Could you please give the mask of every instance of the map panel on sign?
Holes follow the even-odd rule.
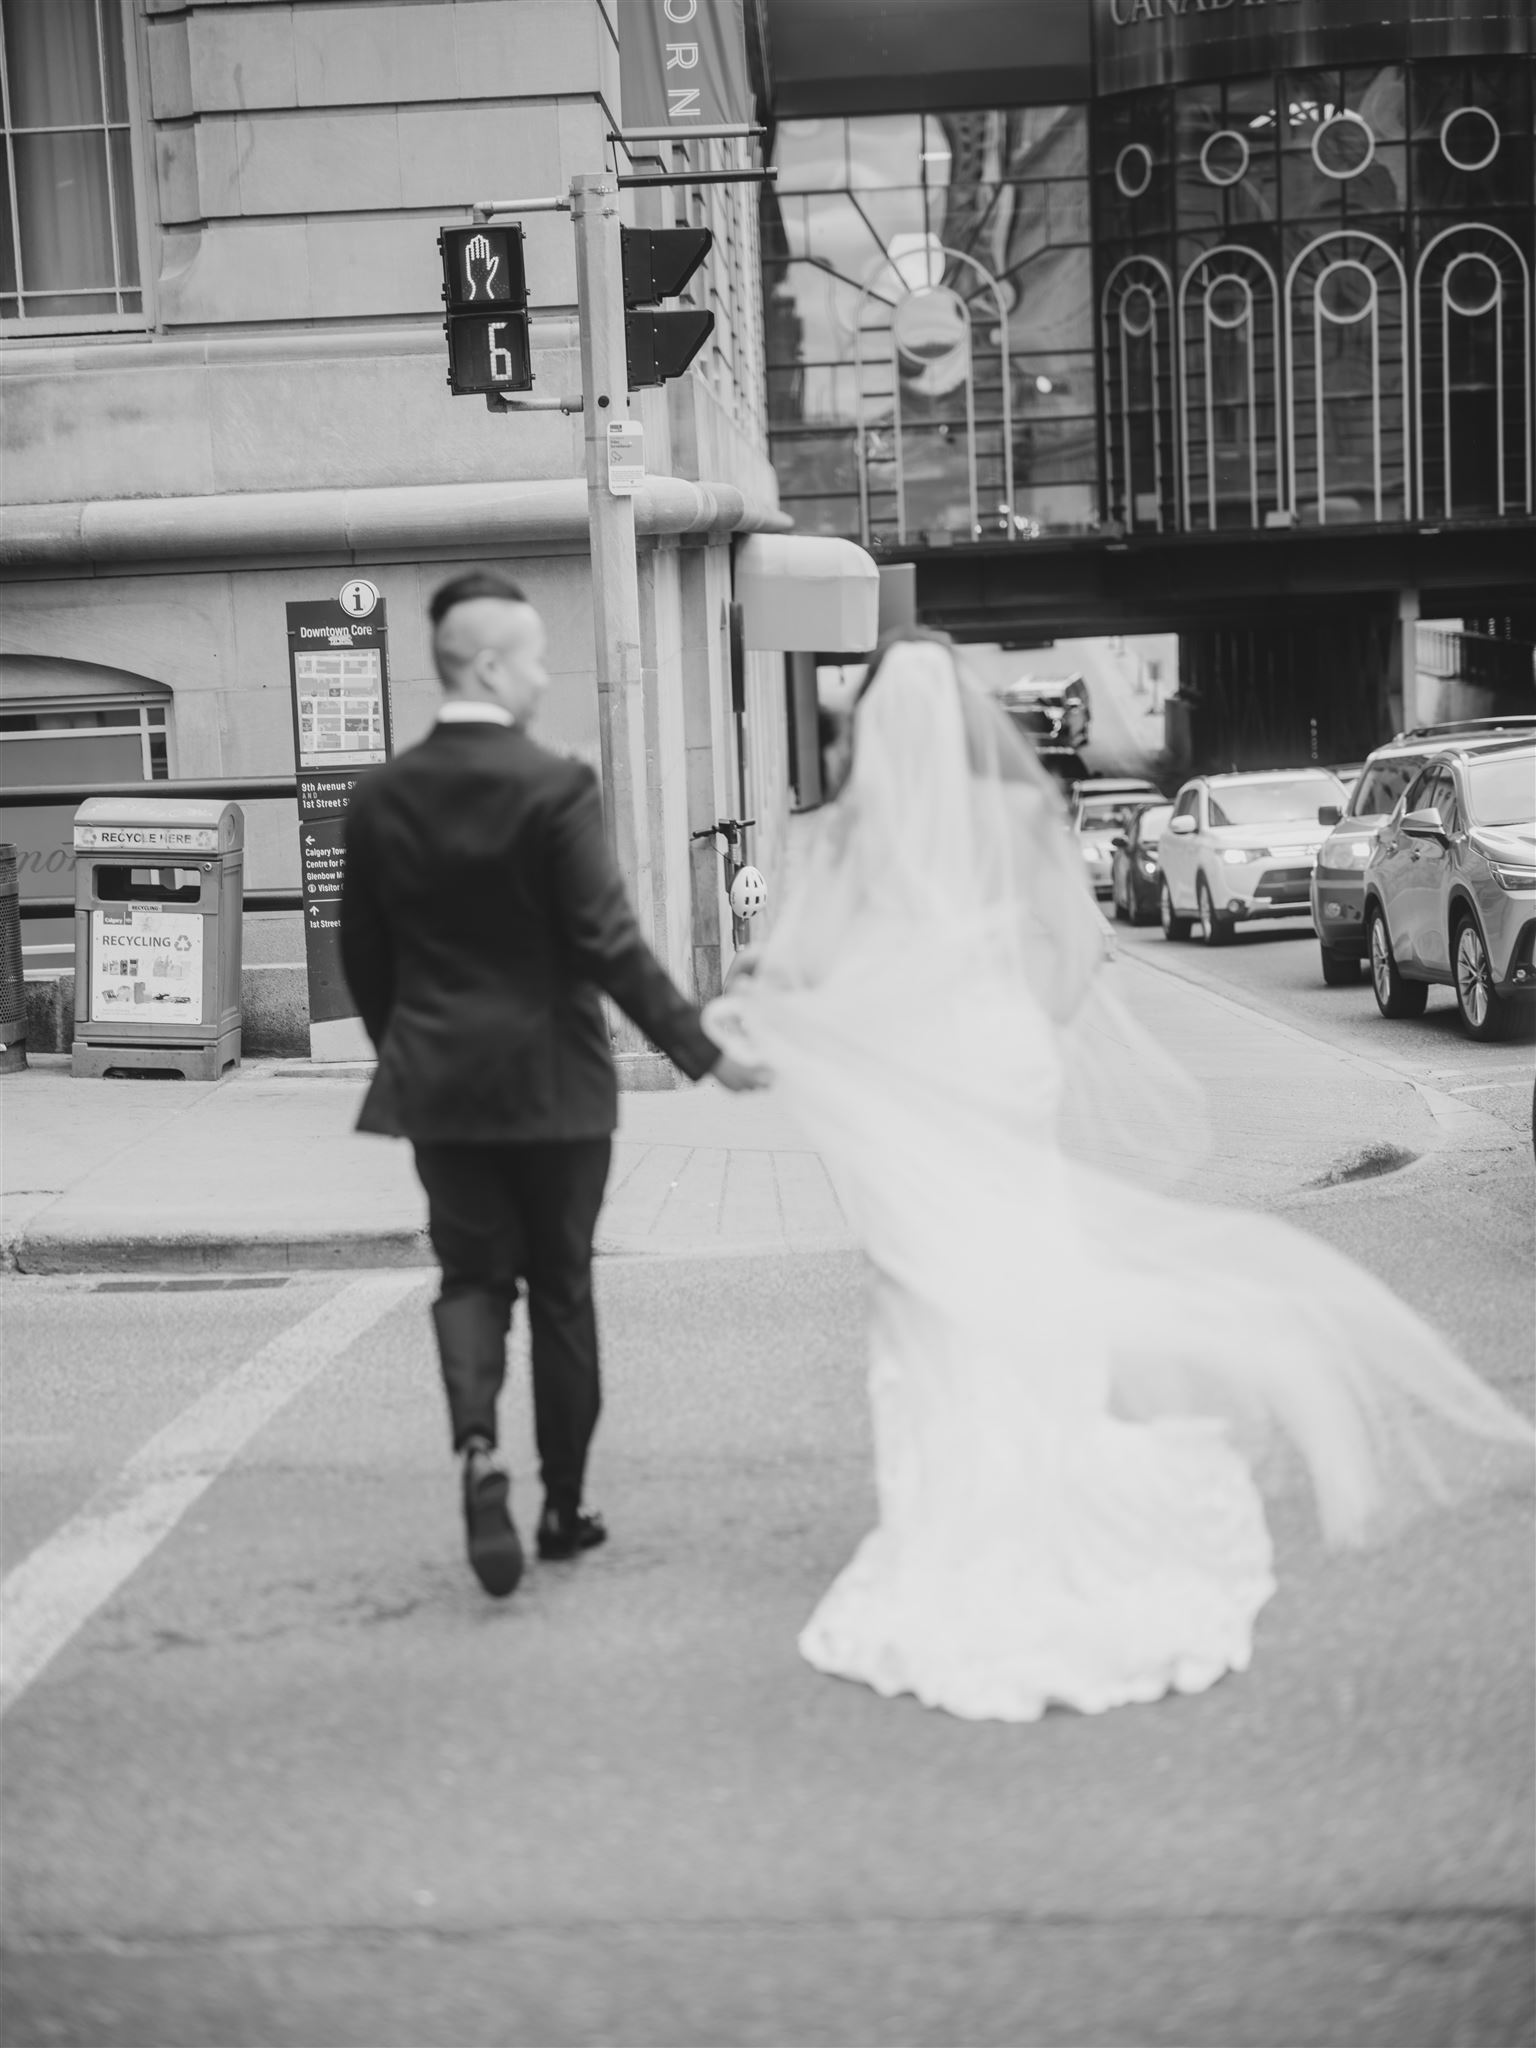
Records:
[[[376,648],[332,649],[295,652],[294,669],[298,708],[299,768],[359,767],[382,762],[387,756],[381,655]]]

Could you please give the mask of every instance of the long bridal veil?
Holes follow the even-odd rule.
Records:
[[[1088,887],[1053,785],[995,704],[961,674],[947,645],[917,638],[893,645],[874,669],[855,712],[852,771],[840,798],[828,807],[754,972],[705,1013],[714,1034],[765,1062],[827,1164],[881,1284],[873,1346],[892,1314],[961,1380],[981,1359],[997,1427],[1029,1431],[1195,1422],[1241,1444],[1278,1434],[1300,1453],[1329,1540],[1356,1543],[1412,1504],[1443,1493],[1460,1444],[1530,1446],[1531,1430],[1387,1287],[1308,1234],[1268,1216],[1192,1204],[1170,1192],[1209,1143],[1199,1092],[1139,1025],[1114,990],[1128,970],[1106,964],[1108,929]]]

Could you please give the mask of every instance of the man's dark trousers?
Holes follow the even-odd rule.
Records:
[[[609,1171],[611,1140],[605,1138],[521,1144],[416,1144],[416,1169],[428,1197],[430,1238],[442,1270],[442,1288],[433,1313],[455,1451],[476,1435],[497,1444],[497,1403],[505,1375],[506,1339],[520,1281],[526,1291],[530,1324],[536,1436],[544,1491],[552,1506],[573,1512],[580,1507],[587,1454],[600,1409],[598,1350],[591,1278],[592,1237]]]

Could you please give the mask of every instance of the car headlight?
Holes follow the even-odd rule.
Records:
[[[1270,851],[1267,847],[1245,848],[1230,847],[1223,850],[1222,858],[1225,863],[1232,866],[1243,865],[1270,858]]]
[[[1363,868],[1370,858],[1370,848],[1377,843],[1372,840],[1330,840],[1316,858],[1320,868]]]
[[[1157,856],[1151,853],[1143,852],[1139,855],[1140,864],[1144,873],[1149,877],[1155,874],[1157,870]]]
[[[1102,860],[1102,851],[1099,846],[1090,842],[1083,845],[1080,850],[1085,861],[1096,864]]]
[[[1374,843],[1369,837],[1328,843],[1318,856],[1318,865],[1323,868],[1340,871],[1362,869],[1367,865]]]
[[[1493,877],[1500,887],[1510,891],[1536,889],[1536,866],[1495,861],[1490,858],[1488,864]]]

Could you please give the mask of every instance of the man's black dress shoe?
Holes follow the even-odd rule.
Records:
[[[546,1501],[537,1529],[537,1547],[540,1558],[549,1561],[570,1559],[582,1551],[597,1547],[607,1540],[607,1531],[600,1515],[556,1507]]]
[[[465,1450],[463,1464],[463,1498],[469,1563],[485,1592],[501,1599],[513,1593],[522,1576],[524,1561],[522,1548],[509,1511],[510,1476],[489,1445],[475,1440]]]

